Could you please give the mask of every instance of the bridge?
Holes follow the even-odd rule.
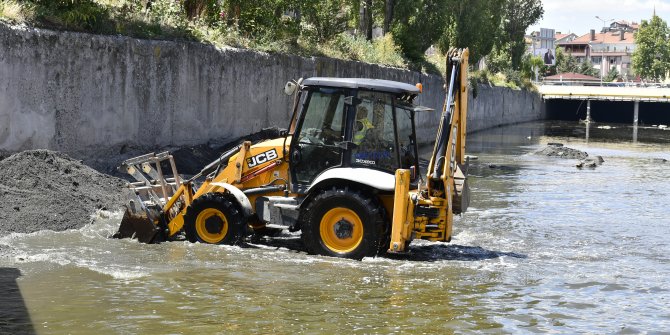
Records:
[[[670,88],[664,87],[655,87],[663,85],[659,84],[649,87],[642,87],[619,85],[596,86],[574,85],[567,85],[562,82],[552,84],[542,84],[538,86],[540,93],[544,99],[592,100],[617,101],[635,101],[658,102],[670,102]]]
[[[582,82],[545,82],[538,85],[538,90],[545,101],[560,100],[573,100],[586,101],[586,122],[591,121],[591,101],[624,102],[633,102],[633,123],[637,126],[639,119],[640,102],[657,103],[670,103],[670,87],[665,84],[649,84],[645,87],[635,86],[623,83],[605,83],[601,85],[597,83],[587,83],[586,85]]]

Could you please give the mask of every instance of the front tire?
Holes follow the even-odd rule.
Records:
[[[233,202],[222,194],[210,193],[195,199],[187,211],[184,217],[185,225],[184,227],[187,239],[191,242],[198,242],[212,244],[236,244],[240,242],[245,231],[244,222],[244,218]]]
[[[387,231],[383,208],[379,203],[376,197],[346,188],[332,188],[334,189],[321,191],[307,206],[302,216],[302,240],[309,253],[337,257],[357,259],[375,256],[384,251],[389,246],[383,246],[384,236]]]

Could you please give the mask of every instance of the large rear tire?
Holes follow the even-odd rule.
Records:
[[[337,257],[357,259],[375,256],[386,250],[389,246],[383,246],[384,236],[387,232],[384,209],[376,198],[359,191],[346,188],[335,188],[328,190],[323,190],[308,204],[302,216],[302,240],[309,253]]]
[[[240,242],[246,230],[244,224],[244,218],[234,203],[222,194],[210,193],[197,198],[188,209],[184,217],[185,225],[184,227],[187,239],[191,242],[197,242],[213,244],[236,244]]]

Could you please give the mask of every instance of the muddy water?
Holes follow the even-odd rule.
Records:
[[[633,129],[621,124],[610,130],[591,126],[587,141],[585,125],[573,123],[531,123],[477,133],[469,137],[469,153],[480,157],[471,165],[472,207],[455,225],[455,236],[450,244],[413,242],[411,255],[405,259],[373,258],[361,262],[311,256],[302,253],[296,236],[288,235],[276,240],[242,247],[217,246],[176,242],[145,246],[132,241],[106,239],[116,227],[114,214],[80,230],[0,237],[0,278],[4,293],[0,300],[0,333],[75,334],[106,333],[133,334],[250,334],[491,333],[666,333],[670,331],[670,163],[658,159],[670,160],[670,131],[640,127],[633,141]],[[543,157],[528,154],[549,142],[558,142],[604,157],[605,163],[596,169],[576,170],[574,161]]]

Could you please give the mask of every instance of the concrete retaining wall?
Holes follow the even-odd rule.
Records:
[[[424,92],[418,103],[439,110],[444,100],[443,83],[441,77],[363,63],[321,58],[305,58],[288,55],[273,55],[237,49],[220,49],[196,43],[140,40],[126,37],[92,35],[0,25],[0,150],[15,151],[37,148],[46,148],[66,152],[76,157],[85,157],[107,151],[114,152],[125,146],[144,147],[176,146],[203,143],[213,139],[233,138],[271,126],[287,127],[290,100],[281,90],[287,80],[313,76],[368,77],[424,84]],[[469,130],[473,131],[499,125],[542,118],[539,98],[531,93],[482,87],[477,98],[470,101]],[[420,141],[432,141],[437,126],[438,112],[418,116]]]
[[[525,90],[516,90],[500,87],[492,87],[485,85],[479,85],[476,99],[470,94],[469,100],[468,125],[468,132],[472,132],[508,124],[512,124],[546,119],[546,109],[541,97],[538,93]]]

